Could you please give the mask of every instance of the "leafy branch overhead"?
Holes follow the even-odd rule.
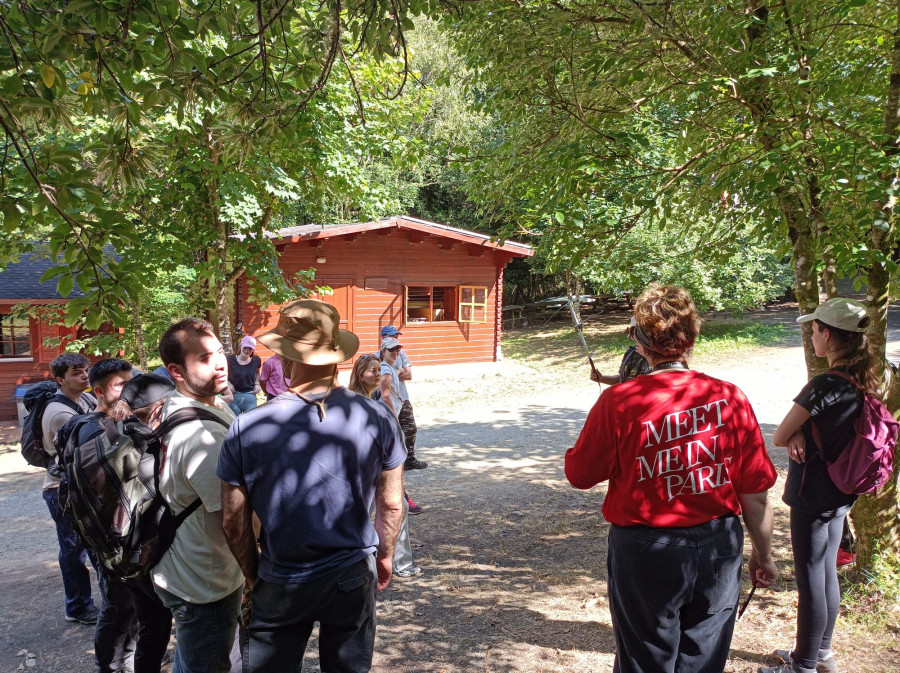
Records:
[[[115,3],[79,0],[62,5],[0,0],[0,123],[4,142],[0,176],[0,206],[4,229],[16,249],[27,249],[36,237],[50,240],[50,254],[67,269],[58,271],[61,292],[77,284],[97,308],[89,322],[111,317],[121,324],[120,302],[139,294],[140,274],[136,279],[120,258],[103,256],[109,243],[118,251],[151,243],[154,234],[146,232],[154,187],[172,176],[172,151],[206,171],[204,187],[209,188],[221,166],[233,170],[269,162],[268,178],[255,220],[235,204],[247,200],[233,191],[209,202],[208,217],[182,222],[180,243],[196,251],[199,242],[222,233],[216,218],[221,213],[239,223],[240,230],[257,236],[282,204],[298,197],[296,185],[305,172],[326,176],[329,152],[299,152],[309,166],[293,172],[294,187],[289,187],[275,153],[288,147],[316,144],[319,134],[323,113],[361,125],[366,106],[390,102],[404,87],[408,65],[407,34],[412,14],[437,11],[436,0],[417,0],[305,2],[301,0],[201,2],[162,0]],[[177,135],[205,129],[205,150],[179,154]],[[311,190],[330,189],[313,180]]]

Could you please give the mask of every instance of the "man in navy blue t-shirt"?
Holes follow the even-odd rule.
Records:
[[[402,517],[402,469],[407,454],[399,428],[387,408],[337,384],[337,364],[354,356],[360,342],[353,333],[339,329],[339,315],[332,306],[316,300],[299,300],[283,307],[277,328],[258,339],[281,357],[291,388],[264,405],[239,416],[225,437],[216,472],[223,481],[223,513],[226,538],[252,591],[244,658],[246,671],[298,671],[314,621],[320,623],[320,657],[322,670],[363,671],[370,670],[374,644],[376,591],[387,587],[391,579],[393,550]],[[252,521],[253,513],[260,519],[259,554]],[[368,514],[374,500],[376,511],[374,527]]]

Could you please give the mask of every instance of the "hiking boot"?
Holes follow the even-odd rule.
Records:
[[[408,509],[409,515],[417,515],[423,513],[424,509],[420,506],[415,503],[411,498],[407,496]]]
[[[404,465],[404,469],[408,470],[423,469],[427,468],[428,464],[427,462],[421,461],[414,457],[410,457],[406,459]]]
[[[410,566],[410,567],[400,570],[393,572],[393,575],[397,577],[406,578],[414,576],[419,575],[422,571],[421,567],[415,566]]]
[[[97,623],[99,614],[99,610],[93,605],[79,612],[72,615],[66,614],[64,619],[69,622],[75,622],[87,625],[93,625]]]
[[[818,673],[838,673],[838,667],[835,659],[833,655],[829,655],[828,659],[818,659],[815,671]],[[777,649],[772,653],[777,656],[790,665],[792,661],[791,655],[793,650],[781,649]],[[794,670],[789,668],[788,670]]]

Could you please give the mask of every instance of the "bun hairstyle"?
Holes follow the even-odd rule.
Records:
[[[700,330],[701,321],[689,292],[682,287],[673,285],[660,286],[654,282],[636,300],[634,312],[636,323],[636,338],[653,357],[676,358],[691,353]]]

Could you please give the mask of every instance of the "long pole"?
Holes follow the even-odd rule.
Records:
[[[597,372],[589,349],[583,334],[583,323],[578,320],[578,316],[573,305],[571,298],[567,298],[567,304],[575,327],[591,368],[593,372]]]

